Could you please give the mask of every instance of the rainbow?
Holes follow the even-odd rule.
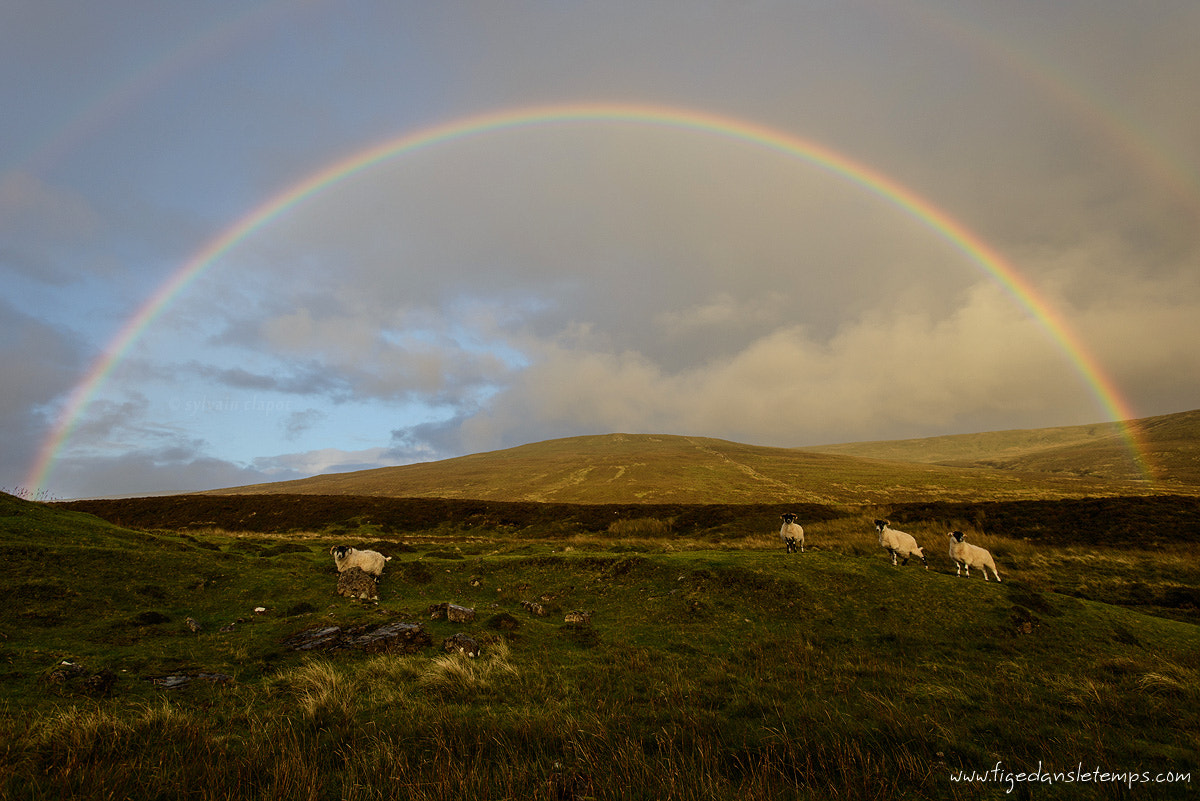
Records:
[[[52,431],[40,449],[25,485],[35,492],[44,487],[55,460],[92,398],[132,345],[180,293],[186,290],[206,269],[255,232],[322,190],[387,160],[429,148],[503,131],[551,125],[574,125],[598,122],[650,126],[709,134],[752,145],[813,164],[868,191],[904,211],[952,244],[1000,285],[1048,331],[1080,373],[1106,414],[1120,425],[1127,448],[1145,478],[1153,478],[1146,455],[1129,421],[1135,417],[1121,393],[1059,311],[1038,295],[1035,287],[996,251],[951,216],[927,200],[883,174],[819,144],[767,126],[703,111],[619,103],[591,103],[525,107],[475,115],[420,129],[376,144],[324,167],[261,204],[207,244],[162,284],[125,324],[71,392]]]

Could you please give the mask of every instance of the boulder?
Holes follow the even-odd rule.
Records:
[[[378,601],[378,588],[375,578],[358,567],[352,567],[338,574],[337,585],[337,595],[359,600]]]
[[[465,655],[470,658],[474,658],[479,655],[480,649],[478,642],[470,636],[460,632],[446,638],[443,642],[442,646],[445,653],[460,653]]]
[[[283,644],[294,651],[320,651],[331,650],[341,646],[343,635],[342,629],[337,626],[328,626],[304,630],[285,640]]]
[[[446,619],[451,622],[461,623],[474,622],[476,615],[475,609],[461,606],[452,603],[444,602],[429,606],[427,611],[431,620]]]
[[[397,653],[412,654],[425,647],[432,645],[432,638],[419,623],[397,621],[377,628],[370,632],[354,637],[350,642],[350,647],[362,649],[369,653]]]
[[[432,639],[420,624],[403,621],[395,621],[378,626],[372,627],[360,627],[347,631],[337,626],[326,626],[303,630],[285,640],[283,644],[291,650],[331,652],[341,650],[361,650],[371,653],[414,653],[422,648],[432,645]]]
[[[592,613],[589,611],[574,610],[566,613],[563,621],[568,624],[585,626],[590,625]]]

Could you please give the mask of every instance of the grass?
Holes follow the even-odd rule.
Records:
[[[939,525],[904,526],[927,546],[932,569],[890,566],[864,510],[805,525],[810,552],[787,557],[771,532],[679,531],[679,520],[636,518],[626,529],[577,532],[549,538],[474,530],[456,542],[437,535],[354,540],[392,554],[376,606],[337,598],[328,545],[348,535],[128,531],[81,513],[0,497],[0,579],[9,590],[0,626],[0,798],[573,799],[1008,798],[1001,783],[954,782],[954,772],[1091,766],[1113,771],[1193,772],[1194,781],[1136,788],[1146,798],[1190,798],[1200,777],[1200,629],[1133,600],[1164,597],[1169,587],[1196,585],[1195,549],[1109,549],[1049,546],[967,532],[997,555],[1004,584],[954,578]],[[399,618],[423,621],[435,646],[413,655],[303,654],[283,648],[283,639],[313,626],[367,627]],[[1130,790],[1113,783],[1037,786],[1037,798],[1127,798]],[[476,608],[475,624],[428,620],[427,606],[446,600]],[[478,659],[442,653],[441,639],[464,630],[482,643]],[[167,690],[152,678],[228,673],[230,682],[200,680]],[[591,625],[566,625],[563,615],[574,608],[592,612]],[[86,681],[103,670],[116,678],[107,693]],[[538,600],[550,613],[537,617],[521,606]],[[80,676],[64,674],[63,660],[82,666]],[[204,626],[194,634],[183,623],[190,616]]]
[[[651,503],[668,504],[818,503],[823,504],[1035,499],[1171,494],[1200,495],[1200,474],[1194,470],[1198,416],[1180,415],[1169,439],[1155,442],[1167,467],[1158,472],[1172,480],[1145,482],[1119,437],[1102,438],[1075,446],[1068,459],[1051,458],[1020,431],[1001,436],[980,434],[989,449],[1009,453],[1003,442],[1011,442],[1014,455],[1002,461],[945,464],[922,461],[911,448],[870,450],[834,453],[816,449],[762,447],[702,437],[616,434],[565,438],[434,462],[318,476],[298,480],[218,490],[208,494],[218,497],[260,494],[428,498],[585,504]],[[1112,464],[1111,469],[1099,469],[1097,463]],[[928,441],[916,441],[916,453]]]

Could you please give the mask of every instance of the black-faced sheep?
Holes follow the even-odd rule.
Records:
[[[330,552],[334,559],[338,572],[343,572],[352,567],[358,567],[366,573],[376,577],[380,576],[387,561],[390,561],[391,557],[386,557],[380,553],[370,550],[359,550],[345,545],[331,547]]]
[[[990,569],[997,582],[1001,581],[992,556],[987,550],[964,541],[964,534],[960,531],[949,532],[949,554],[956,564],[956,576],[961,576],[964,570],[968,579],[970,567],[974,566],[982,570],[985,581],[988,580],[988,570]]]
[[[799,524],[795,522],[797,516],[793,513],[784,513],[781,517],[783,521],[780,531],[780,535],[786,549],[786,553],[793,553],[797,551],[797,547],[802,554],[804,551],[804,530]]]
[[[892,565],[897,565],[897,557],[901,557],[900,565],[906,565],[909,559],[914,555],[919,557],[927,570],[929,565],[922,548],[918,545],[914,537],[907,533],[890,528],[890,521],[876,519],[874,523],[878,533],[879,544],[890,552]]]

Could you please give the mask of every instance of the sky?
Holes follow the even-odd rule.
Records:
[[[617,432],[696,435],[781,447],[1096,423],[1200,408],[1200,5],[1191,0],[1011,0],[606,0],[206,2],[6,0],[0,21],[0,487],[60,498],[183,492],[448,458],[560,437]]]

